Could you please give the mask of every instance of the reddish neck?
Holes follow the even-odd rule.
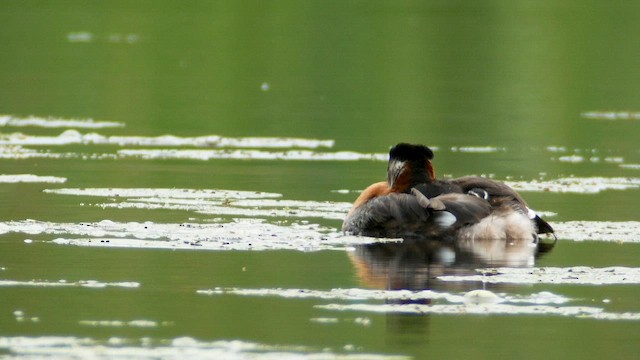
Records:
[[[426,167],[430,177],[433,182],[435,179],[435,171],[430,161],[428,159],[426,162]]]

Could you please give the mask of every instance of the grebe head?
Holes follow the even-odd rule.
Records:
[[[430,161],[434,156],[433,151],[426,146],[422,145],[403,143],[399,143],[391,148],[389,154],[389,159],[387,171],[388,179],[387,179],[389,187],[401,190],[405,187],[417,176],[421,176],[426,171],[430,180],[435,180],[435,173]]]

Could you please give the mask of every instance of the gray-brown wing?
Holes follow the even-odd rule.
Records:
[[[495,206],[497,202],[508,201],[515,201],[521,204],[525,207],[527,207],[526,201],[522,198],[520,194],[506,184],[502,182],[475,176],[467,176],[450,180],[453,183],[461,187],[463,192],[466,193],[474,189],[481,189],[487,192],[489,198],[488,200]]]
[[[345,220],[342,228],[344,232],[375,237],[428,238],[438,239],[455,235],[455,231],[461,227],[476,223],[490,214],[490,205],[485,201],[476,197],[464,194],[445,194],[429,199],[421,195],[397,193],[373,198],[352,211]]]
[[[415,196],[409,194],[399,193],[393,193],[388,195],[376,197],[372,199],[352,210],[344,221],[342,228],[343,231],[354,234],[378,237],[402,237],[403,233],[416,232],[423,224],[428,223],[429,213],[425,208],[421,207]]]
[[[448,194],[444,194],[431,199],[433,201],[438,200],[444,204],[444,211],[452,214],[457,220],[451,225],[456,228],[474,224],[491,214],[491,205],[486,201],[477,197],[465,194],[450,193]]]
[[[531,220],[535,222],[539,234],[547,233],[552,234],[555,232],[552,226],[530,209],[525,201],[520,194],[503,182],[493,180],[475,176],[468,176],[450,180],[450,182],[461,187],[464,193],[474,192],[478,189],[485,191],[491,205],[495,208],[503,206],[509,206],[528,215]]]

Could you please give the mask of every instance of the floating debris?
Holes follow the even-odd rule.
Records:
[[[6,174],[2,174],[0,177],[0,183],[63,183],[67,181],[67,179],[62,177],[48,176],[41,176],[29,174],[16,174],[12,175]]]
[[[326,228],[316,224],[305,224],[293,223],[289,225],[269,224],[257,219],[235,219],[230,222],[208,224],[186,223],[172,223],[134,222],[122,223],[106,220],[95,223],[56,223],[31,220],[0,222],[0,234],[13,233],[22,233],[32,235],[51,235],[62,236],[51,240],[53,244],[95,247],[121,247],[155,249],[222,250],[286,250],[311,251],[344,249],[363,244],[399,240],[391,239],[379,239],[355,236],[345,236],[331,228]]]
[[[531,268],[508,268],[486,269],[476,270],[477,275],[467,275],[459,276],[447,275],[437,277],[443,281],[468,281],[488,283],[494,283],[537,284],[541,283],[548,284],[578,284],[582,285],[627,284],[640,284],[640,268],[618,267],[596,268],[581,266],[563,268],[553,267]]]
[[[505,181],[506,184],[518,191],[556,192],[563,193],[588,193],[592,194],[607,190],[624,190],[640,188],[640,178],[614,177],[616,178],[594,177],[569,177],[552,180],[512,181]]]
[[[593,221],[570,221],[568,222],[554,222],[553,225],[559,238],[574,241],[604,241],[630,243],[636,243],[640,242],[640,222],[631,221],[625,222]]]

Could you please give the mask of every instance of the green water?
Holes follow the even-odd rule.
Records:
[[[640,33],[640,3],[621,1],[191,1],[2,1],[0,5],[0,114],[122,122],[125,128],[77,129],[107,135],[152,137],[167,134],[190,137],[214,134],[229,137],[288,137],[335,140],[332,150],[382,154],[400,140],[435,146],[437,174],[456,176],[482,174],[525,181],[566,177],[640,177],[640,170],[620,167],[616,157],[625,164],[639,164],[640,119],[592,120],[581,113],[640,111],[640,44],[634,35]],[[197,294],[197,290],[219,287],[304,289],[367,288],[344,251],[185,251],[76,247],[54,244],[55,234],[6,233],[0,236],[0,280],[139,282],[139,288],[0,286],[0,338],[57,336],[94,339],[125,338],[134,343],[146,337],[158,341],[189,336],[200,341],[237,340],[277,346],[305,346],[305,351],[405,355],[415,358],[635,358],[639,352],[639,320],[602,320],[540,315],[415,315],[367,312],[333,312],[316,307],[336,300]],[[279,193],[288,200],[350,202],[358,195],[334,190],[357,190],[386,177],[384,161],[327,161],[147,159],[17,158],[1,158],[1,173],[64,177],[66,183],[0,183],[0,221],[36,220],[71,224],[97,221],[172,223],[205,222],[214,217],[180,210],[118,209],[90,206],[111,200],[51,195],[41,190],[55,188],[152,188],[225,189]],[[640,189],[588,194],[522,193],[535,209],[557,213],[548,221],[638,221]],[[637,243],[575,242],[561,235],[555,250],[537,261],[538,267],[609,266],[639,267],[640,247]],[[495,291],[519,294],[548,291],[579,300],[576,305],[595,306],[616,313],[638,312],[639,285],[625,284],[599,286],[538,284],[500,286]],[[24,145],[42,153],[117,154],[118,145]],[[66,128],[0,127],[1,134],[21,132],[29,136],[59,136]],[[83,320],[153,320],[158,326],[87,326]],[[339,229],[340,219],[309,219],[313,223]],[[488,154],[455,150],[467,146],[498,148]],[[575,163],[558,160],[564,155],[581,155],[585,160]],[[16,310],[38,321],[17,321]],[[313,322],[313,318],[336,318],[336,323]],[[549,152],[548,146],[565,147],[562,153]],[[17,351],[0,347],[0,356]],[[449,292],[470,290],[452,287]]]

